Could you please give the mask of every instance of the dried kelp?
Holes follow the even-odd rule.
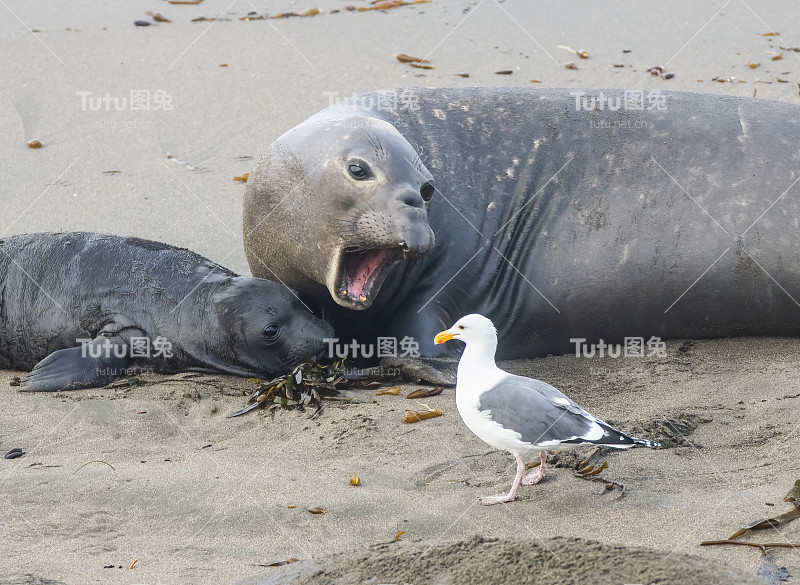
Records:
[[[601,473],[609,467],[606,461],[597,466],[588,465],[588,462],[584,461],[579,464],[573,471],[574,475],[579,478],[594,481],[600,482],[604,484],[604,490],[601,495],[614,491],[615,487],[620,493],[619,498],[625,497],[626,489],[624,485],[617,482],[600,477]]]
[[[408,1],[404,0],[373,0],[370,6],[360,6],[356,9],[360,12],[366,11],[383,10],[415,4],[429,3],[432,0],[412,0]]]
[[[255,564],[254,566],[271,568],[274,567],[278,567],[283,566],[297,562],[300,560],[296,558],[290,558],[288,559],[262,564]]]
[[[771,548],[788,548],[800,550],[800,544],[782,543],[758,543],[736,540],[722,539],[724,540],[705,541],[701,542],[699,546],[726,545],[735,545],[752,547],[761,549],[765,554]]]
[[[770,528],[779,528],[787,524],[800,516],[800,480],[796,480],[793,486],[783,500],[793,504],[793,509],[783,514],[770,518],[757,520],[750,523],[739,529],[727,539],[701,542],[701,546],[718,545],[738,545],[756,547],[761,549],[766,552],[766,549],[775,547],[782,548],[795,548],[800,549],[800,544],[782,543],[755,543],[736,540],[737,539],[750,531],[764,530]]]
[[[344,372],[344,360],[327,365],[315,364],[309,360],[297,366],[291,373],[266,381],[255,379],[251,379],[257,384],[257,388],[248,400],[248,406],[230,415],[229,418],[241,415],[260,407],[264,407],[269,404],[276,404],[283,407],[303,407],[312,403],[319,403],[322,397],[332,398],[339,394],[339,390],[348,382]]]
[[[413,391],[406,396],[407,399],[413,399],[426,398],[439,395],[443,392],[443,387],[436,387],[434,388],[421,388],[417,390]]]
[[[414,57],[402,53],[393,55],[396,59],[396,60],[402,63],[430,63],[430,61],[426,59],[422,58]]]
[[[588,51],[583,49],[575,50],[568,46],[562,45],[558,45],[558,48],[563,49],[575,54],[582,59],[588,59],[589,55]]]
[[[792,488],[785,497],[784,500],[793,504],[794,508],[790,511],[772,518],[758,520],[750,523],[740,529],[730,536],[728,540],[735,540],[749,531],[771,528],[777,528],[786,524],[799,517],[800,517],[800,480],[797,480]]]
[[[421,404],[428,409],[425,411],[418,411],[406,410],[403,416],[403,421],[407,423],[411,424],[438,417],[443,415],[442,411],[438,409],[432,409],[425,404]]]

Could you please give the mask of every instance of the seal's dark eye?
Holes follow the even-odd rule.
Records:
[[[366,169],[362,165],[354,163],[350,163],[348,167],[349,172],[352,177],[357,180],[363,180],[368,177],[368,173]]]
[[[429,182],[427,182],[421,186],[420,191],[421,196],[424,201],[427,202],[431,200],[433,196],[435,190],[434,186]]]
[[[277,340],[280,336],[281,330],[281,325],[275,323],[271,323],[266,326],[263,332],[265,339],[269,342],[273,342]]]

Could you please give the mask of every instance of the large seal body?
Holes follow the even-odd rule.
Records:
[[[301,284],[300,295],[327,307],[341,337],[410,336],[418,340],[424,355],[437,355],[432,340],[436,330],[468,312],[484,313],[497,324],[501,343],[499,358],[530,357],[575,351],[576,341],[620,343],[626,338],[697,338],[746,335],[800,335],[800,184],[800,106],[760,100],[687,93],[659,92],[655,96],[614,90],[536,90],[519,88],[409,89],[412,101],[386,108],[392,93],[367,94],[322,111],[275,142],[296,149],[291,137],[303,131],[310,135],[333,119],[388,121],[417,153],[436,184],[425,218],[435,234],[435,244],[390,269],[377,294],[361,307],[343,306],[332,289],[306,272],[301,264],[283,265],[261,244],[272,229],[269,218],[249,232],[248,215],[261,219],[279,201],[275,188],[284,178],[261,159],[251,175],[245,202],[245,245],[259,251],[262,265],[275,266],[277,275]],[[284,217],[326,198],[341,205],[342,194],[322,191],[312,182],[313,189],[296,188],[291,201],[282,203]],[[358,209],[343,204],[333,216],[357,217]],[[316,216],[318,230],[324,231],[332,218]],[[251,260],[253,273],[269,277],[260,264]],[[420,231],[420,217],[407,229]],[[302,160],[307,172],[313,160]]]
[[[0,239],[0,368],[34,369],[24,386],[25,390],[55,390],[100,386],[121,375],[144,369],[166,374],[188,370],[205,370],[256,377],[283,372],[323,348],[323,338],[333,333],[330,325],[310,313],[284,285],[262,279],[242,277],[190,251],[142,239],[78,232],[21,235]]]

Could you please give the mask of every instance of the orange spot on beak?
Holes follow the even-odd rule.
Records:
[[[455,338],[456,335],[448,331],[442,331],[435,336],[434,340],[435,344],[441,344],[445,342]]]

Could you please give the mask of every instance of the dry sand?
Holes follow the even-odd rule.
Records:
[[[569,468],[555,468],[543,484],[522,489],[518,503],[484,509],[476,496],[508,489],[514,469],[509,455],[489,450],[462,425],[450,390],[426,402],[445,416],[411,426],[399,420],[408,400],[359,391],[356,404],[327,403],[320,416],[286,411],[227,419],[224,415],[241,407],[250,382],[224,377],[148,379],[146,386],[36,395],[19,394],[9,383],[18,372],[0,372],[0,451],[23,446],[27,455],[0,463],[0,583],[92,583],[165,584],[228,583],[265,571],[317,571],[309,563],[268,570],[256,566],[292,557],[314,561],[334,576],[349,564],[388,582],[421,583],[436,576],[430,567],[466,564],[453,550],[471,550],[473,572],[452,573],[461,582],[519,581],[584,584],[590,571],[606,583],[734,583],[727,570],[755,576],[761,561],[758,549],[697,546],[701,540],[724,538],[746,523],[788,510],[782,498],[797,477],[797,423],[800,418],[799,341],[768,338],[669,343],[667,358],[604,360],[565,356],[507,364],[508,369],[550,381],[593,412],[627,430],[669,440],[670,448],[593,455],[611,465],[605,476],[627,486],[627,496],[601,495],[602,485],[573,477]],[[92,230],[151,238],[187,247],[247,274],[240,233],[242,185],[232,181],[272,139],[337,98],[379,88],[409,86],[513,85],[701,91],[798,101],[798,54],[778,48],[800,45],[800,5],[784,2],[569,3],[444,1],[370,14],[342,10],[362,0],[316,2],[328,12],[311,18],[247,22],[237,20],[250,11],[304,10],[315,4],[208,0],[198,6],[174,6],[160,0],[118,3],[8,0],[0,7],[0,150],[4,159],[0,235],[50,230]],[[166,91],[172,109],[90,111],[82,108],[81,95],[129,97],[131,90]],[[528,579],[479,561],[478,552],[512,558],[521,545]],[[420,560],[430,559],[414,581],[408,572],[377,575],[394,559]],[[800,542],[800,523],[751,536],[757,541]],[[429,57],[437,69],[422,72],[394,61],[393,52]],[[148,9],[163,12],[173,23],[134,28]],[[774,560],[800,575],[798,553],[777,550]],[[663,65],[677,77],[665,81],[646,74],[653,65]],[[652,548],[652,553],[631,552],[627,563],[615,545]],[[578,60],[557,45],[589,50],[590,60]],[[220,22],[188,22],[199,14],[231,18]],[[401,544],[367,548],[393,539],[404,530]],[[35,137],[45,144],[39,151],[24,146]],[[362,487],[348,485],[352,474],[362,477]],[[315,505],[327,510],[322,516],[305,511]],[[577,61],[578,71],[562,68],[567,60]],[[353,555],[328,559],[324,555],[347,551]],[[701,556],[706,562],[684,560],[683,554]],[[580,550],[586,565],[574,565]],[[784,53],[776,62],[766,51]]]

